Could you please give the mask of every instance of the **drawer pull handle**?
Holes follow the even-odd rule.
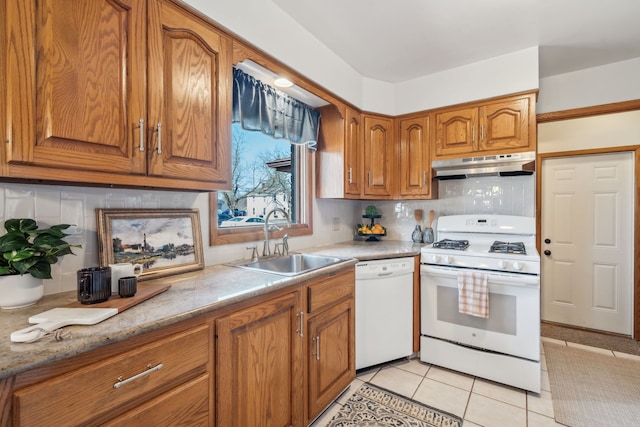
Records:
[[[163,364],[161,363],[155,366],[147,365],[147,370],[146,370],[133,376],[129,378],[125,379],[122,376],[118,377],[117,382],[113,386],[114,389],[117,389],[126,384],[133,381],[150,374],[163,368]]]

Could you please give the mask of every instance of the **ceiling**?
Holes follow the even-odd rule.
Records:
[[[633,58],[640,57],[640,0],[355,0],[324,0],[320,1],[272,0],[275,4],[364,77],[392,83],[401,82],[535,46],[539,47],[539,76],[546,77]]]

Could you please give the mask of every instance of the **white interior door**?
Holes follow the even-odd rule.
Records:
[[[555,322],[628,335],[632,335],[633,267],[633,209],[634,203],[633,184],[634,180],[633,155],[630,151],[604,154],[551,158],[543,160],[542,175],[542,222],[541,226],[542,296],[542,319]]]

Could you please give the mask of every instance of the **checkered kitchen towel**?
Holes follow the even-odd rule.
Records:
[[[483,318],[489,318],[488,274],[474,271],[460,271],[457,276],[458,286],[458,304],[459,312]]]

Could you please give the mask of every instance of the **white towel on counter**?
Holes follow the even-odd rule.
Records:
[[[462,313],[484,318],[489,318],[488,274],[474,271],[460,271],[457,276],[458,286],[459,312]]]

